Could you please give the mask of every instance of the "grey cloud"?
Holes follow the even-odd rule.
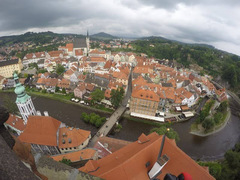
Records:
[[[140,0],[138,1],[145,5],[154,6],[155,8],[166,9],[170,9],[168,10],[175,9],[179,4],[183,4],[187,6],[204,5],[202,6],[217,5],[233,6],[240,5],[240,1],[238,0]]]
[[[34,0],[0,0],[0,35],[8,35],[13,33],[18,34],[28,30],[37,31],[45,31],[49,30],[60,33],[85,33],[88,28],[91,34],[103,31],[115,35],[132,36],[137,37],[154,35],[158,35],[177,40],[210,43],[214,43],[221,42],[221,47],[224,47],[223,42],[239,44],[238,40],[240,36],[240,24],[236,17],[240,17],[240,13],[237,8],[240,3],[240,1],[232,0],[227,1],[223,0],[203,0],[201,1],[187,0],[121,0],[117,1],[113,0],[84,0],[44,0],[40,1]]]

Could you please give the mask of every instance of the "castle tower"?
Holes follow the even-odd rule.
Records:
[[[30,115],[36,115],[36,111],[34,106],[33,104],[30,96],[26,94],[24,86],[19,82],[19,79],[16,73],[14,73],[15,86],[15,90],[14,91],[17,96],[16,103],[21,114],[23,119],[26,125],[28,117]]]
[[[88,56],[90,49],[90,44],[89,33],[87,29],[87,32],[86,42],[87,46],[87,56]]]

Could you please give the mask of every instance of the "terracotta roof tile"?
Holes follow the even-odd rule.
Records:
[[[111,90],[109,89],[107,89],[104,94],[104,95],[106,98],[110,98],[111,97],[110,92],[111,94]]]
[[[59,161],[63,159],[64,158],[69,159],[72,161],[70,162],[75,162],[83,160],[86,160],[93,159],[93,158],[97,151],[93,149],[85,149],[78,151],[74,152],[70,152],[70,153],[63,154],[52,156],[50,157],[56,161]]]
[[[159,97],[155,92],[148,90],[141,89],[139,90],[133,91],[132,93],[132,97],[142,99],[148,100],[155,101],[159,102]]]
[[[53,146],[57,146],[57,132],[61,122],[49,116],[29,116],[27,125],[23,133],[18,137],[20,141],[24,142],[29,143],[44,145]]]
[[[87,140],[89,136],[91,133],[90,131],[82,130],[83,129],[78,129],[70,127],[64,127],[59,129],[59,143],[58,147],[61,148],[65,148],[76,147],[80,145]],[[64,144],[63,142],[63,138],[65,142]]]
[[[91,160],[83,167],[78,170],[100,177],[107,180],[138,179],[149,179],[148,173],[156,161],[159,153],[162,140],[162,136],[157,135],[156,133],[152,133],[146,137],[150,140],[144,143],[134,142],[111,154],[99,160]],[[163,168],[162,173],[156,178],[163,179],[168,172],[177,176],[183,172],[186,172],[190,174],[194,180],[213,180],[214,178],[205,170],[187,155],[183,151],[177,147],[175,143],[167,138],[166,138],[163,150],[163,154],[166,154],[169,158],[169,160]],[[149,166],[145,167],[148,162]]]
[[[24,120],[12,114],[11,113],[8,119],[5,123],[21,131],[23,131],[26,127],[25,123],[24,125]]]

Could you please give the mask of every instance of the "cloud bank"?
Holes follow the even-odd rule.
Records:
[[[103,31],[113,35],[138,37],[155,35],[185,42],[189,42],[204,43],[212,45],[220,49],[240,55],[240,20],[239,22],[240,13],[239,9],[240,5],[240,1],[234,0],[203,0],[199,1],[193,0],[147,0],[149,1],[141,0],[90,0],[86,1],[80,0],[44,0],[40,1],[34,0],[0,0],[0,36],[15,34],[20,34],[29,31],[39,32],[44,31],[51,31],[59,33],[69,33],[86,34],[87,28],[91,34]]]

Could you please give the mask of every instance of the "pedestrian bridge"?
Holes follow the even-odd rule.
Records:
[[[110,131],[111,131],[113,127],[118,121],[121,117],[122,116],[126,109],[127,108],[121,105],[110,117],[105,123],[99,130],[93,138],[91,139],[90,146],[91,147],[95,144],[98,138],[98,137],[107,136]]]

